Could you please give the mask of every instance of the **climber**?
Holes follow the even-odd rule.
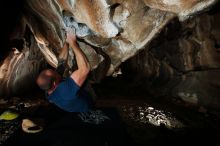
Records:
[[[76,37],[71,31],[67,31],[67,38],[63,48],[60,54],[59,58],[64,60],[67,58],[68,52],[68,47],[72,48],[73,52],[74,52],[78,69],[72,72],[70,76],[64,80],[63,81],[61,76],[58,72],[51,69],[47,69],[42,71],[38,77],[37,79],[37,83],[41,89],[43,89],[47,94],[47,98],[49,101],[65,111],[70,112],[85,112],[89,110],[92,104],[92,99],[83,88],[83,85],[90,71],[90,66],[88,62],[86,57],[79,47],[76,41]]]

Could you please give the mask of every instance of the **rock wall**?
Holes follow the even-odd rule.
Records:
[[[133,72],[134,82],[141,84],[149,92],[153,95],[158,96],[165,96],[176,97],[194,105],[197,105],[219,109],[220,101],[219,95],[220,95],[220,54],[219,49],[220,31],[219,27],[220,23],[219,19],[220,11],[214,13],[203,14],[192,19],[181,23],[177,20],[173,20],[160,34],[157,38],[156,37],[148,47],[137,55],[126,62],[123,66]]]
[[[15,30],[11,35],[11,40],[23,40],[23,49],[8,49],[9,54],[7,58],[3,59],[0,66],[0,96],[12,95],[18,93],[22,93],[30,87],[29,85],[34,84],[36,76],[46,63],[50,64],[53,68],[57,68],[57,58],[65,40],[66,36],[65,32],[67,27],[71,27],[74,33],[75,30],[78,39],[78,43],[88,58],[92,68],[92,75],[90,80],[97,82],[107,75],[111,75],[120,64],[138,53],[142,49],[149,49],[149,45],[161,31],[165,29],[167,24],[177,17],[181,21],[186,20],[199,13],[203,12],[208,8],[215,4],[218,0],[160,0],[156,3],[151,0],[62,0],[24,0],[21,19]],[[191,54],[190,47],[179,54],[174,54],[170,56],[170,60],[183,71],[187,71],[192,70],[192,59],[184,56]],[[190,41],[183,38],[179,38],[179,45],[184,50],[184,46],[198,43],[196,39]],[[74,54],[70,50],[69,55],[68,67],[73,67]],[[185,60],[186,65],[178,66],[179,56],[182,56]],[[205,59],[199,59],[197,64],[208,64]],[[149,56],[152,55],[147,53],[148,59],[154,62]],[[202,56],[207,51],[204,47]],[[22,86],[17,87],[20,84],[22,80]],[[186,22],[180,23],[183,26]],[[160,64],[157,60],[155,64]],[[202,46],[209,45],[205,43]],[[173,74],[172,70],[169,74]],[[214,60],[214,63],[219,63]]]

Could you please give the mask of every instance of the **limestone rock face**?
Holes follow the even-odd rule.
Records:
[[[0,91],[0,95],[2,96],[17,95],[18,93],[22,94],[26,95],[25,94],[30,92],[30,89],[36,88],[36,85],[34,84],[34,80],[37,76],[39,72],[39,69],[45,65],[45,60],[42,54],[36,45],[36,42],[34,38],[30,36],[30,41],[31,43],[29,47],[28,44],[24,44],[24,48],[21,52],[15,48],[14,47],[8,56],[2,63],[1,67],[0,68],[0,75],[1,83],[0,81],[1,86]]]
[[[167,29],[166,25],[170,23],[177,17],[181,20],[185,20],[196,14],[204,11],[208,8],[215,4],[218,0],[158,0],[157,2],[152,0],[36,0],[24,0],[22,12],[22,16],[14,32],[10,35],[12,40],[22,40],[23,44],[23,49],[18,50],[16,47],[8,49],[9,55],[1,61],[0,68],[0,96],[5,96],[12,95],[23,92],[33,85],[37,75],[41,69],[45,68],[47,63],[52,67],[56,69],[58,62],[58,56],[66,38],[66,31],[67,27],[72,28],[73,33],[75,32],[78,38],[78,43],[88,58],[92,69],[92,75],[90,80],[97,82],[107,75],[111,75],[120,64],[138,53],[142,49],[148,50],[151,42],[165,29]],[[206,48],[212,44],[209,38],[203,36],[206,32],[203,31],[203,26],[199,27],[194,24],[202,25],[204,23],[199,19],[193,19],[189,29],[198,28],[196,31],[196,38],[192,38],[188,39],[183,37],[179,38],[178,36],[171,47],[175,48],[176,44],[181,51],[177,52],[166,49],[168,54],[172,53],[174,54],[167,57],[170,63],[161,62],[149,53],[146,53],[147,57],[141,61],[145,62],[147,60],[151,62],[150,66],[155,69],[149,71],[145,71],[149,74],[156,73],[162,63],[168,74],[174,74],[173,67],[183,72],[191,71],[198,66],[207,67],[219,67],[219,57],[212,48]],[[74,66],[74,54],[69,50],[69,58],[67,67],[70,68]],[[198,44],[201,48],[199,52],[195,49]],[[204,17],[207,21],[211,21],[209,17]],[[210,28],[213,24],[209,24],[206,28]],[[178,22],[183,25],[188,22]],[[166,50],[161,52],[166,54]],[[197,53],[196,58],[193,54]],[[166,41],[160,43],[165,44]],[[22,86],[17,86],[22,83]]]
[[[146,90],[153,94],[151,95],[162,96],[166,95],[179,98],[188,103],[191,103],[195,105],[200,105],[219,109],[220,101],[219,94],[220,96],[220,79],[219,75],[220,73],[219,30],[220,23],[218,19],[220,12],[213,14],[204,14],[193,19],[181,23],[176,20],[172,21],[150,45],[144,50],[126,63],[127,68],[136,72],[134,75],[135,82],[138,82],[144,85]]]

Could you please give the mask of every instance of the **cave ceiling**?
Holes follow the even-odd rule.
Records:
[[[204,34],[210,34],[210,31],[214,17],[210,16],[194,18],[210,9],[219,1],[217,0],[126,0],[24,0],[23,3],[21,17],[10,35],[10,40],[16,40],[22,44],[22,47],[18,48],[16,46],[9,48],[7,56],[1,60],[0,69],[0,96],[6,96],[24,92],[35,86],[34,82],[40,70],[49,66],[56,68],[58,64],[58,56],[66,38],[66,28],[69,27],[76,30],[76,34],[78,38],[78,43],[86,55],[90,63],[92,70],[92,75],[91,80],[98,82],[104,77],[112,74],[118,68],[121,63],[134,56],[142,50],[150,50],[150,45],[155,39],[164,35],[160,32],[166,32],[167,29],[175,29],[171,27],[166,26],[176,20],[180,26],[184,30],[186,24],[189,29],[197,29],[196,33],[196,37],[189,40],[185,38],[177,36],[178,44],[182,50],[178,55],[169,56],[168,59],[172,66],[166,65],[168,74],[173,74],[173,71],[167,68],[175,68],[183,72],[193,70],[195,66],[203,65],[203,67],[210,67],[218,68],[220,64],[219,61],[219,54],[216,54],[214,50],[206,50],[212,41],[208,40],[201,45],[201,40],[205,39]],[[148,71],[157,72],[157,64],[161,64],[161,60],[153,59],[150,53],[146,53],[147,55],[142,61],[143,63],[152,58],[151,62],[152,68]],[[189,47],[198,44],[204,47],[199,57],[195,60],[191,60],[193,53]],[[69,50],[68,67],[70,68],[75,65],[73,64],[74,57],[73,53]],[[173,55],[175,51],[176,42],[172,42],[170,49],[173,49]],[[178,59],[185,59],[181,65],[178,64]],[[164,45],[165,40],[161,39],[159,43]],[[171,52],[172,55],[172,50],[166,50],[162,53]],[[218,38],[220,33],[213,31]],[[206,27],[203,25],[207,19]],[[207,53],[210,56],[202,56]],[[156,52],[161,51],[156,48]],[[183,49],[187,46],[186,50]]]

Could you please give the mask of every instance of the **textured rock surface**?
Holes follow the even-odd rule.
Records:
[[[34,83],[37,76],[39,72],[39,69],[45,65],[45,60],[42,54],[36,44],[36,42],[33,36],[29,36],[28,34],[24,34],[20,32],[24,38],[19,41],[23,42],[23,47],[22,52],[15,48],[12,48],[7,58],[3,61],[1,66],[0,67],[0,94],[1,96],[16,95],[17,93],[24,94],[29,92],[29,90],[37,86]],[[26,41],[25,37],[29,37],[27,38],[30,42],[30,44],[26,43],[25,41]]]
[[[45,67],[46,62],[56,69],[57,65],[57,57],[62,47],[66,37],[65,33],[66,27],[70,27],[75,30],[79,40],[79,44],[85,53],[89,60],[93,70],[91,78],[95,82],[100,81],[105,75],[111,75],[120,64],[138,53],[140,50],[145,48],[146,52],[140,61],[144,63],[146,67],[144,71],[146,76],[150,75],[159,76],[158,71],[162,68],[166,71],[165,75],[165,80],[169,80],[175,74],[188,72],[200,68],[219,68],[219,55],[215,53],[215,49],[211,47],[212,42],[206,33],[210,32],[211,26],[217,25],[211,22],[213,18],[208,16],[191,20],[190,25],[185,22],[178,22],[178,25],[182,25],[180,32],[188,32],[183,29],[189,30],[193,30],[195,37],[180,36],[176,36],[175,40],[169,42],[169,46],[166,40],[160,39],[160,45],[154,49],[156,57],[148,52],[150,43],[154,40],[156,36],[170,38],[163,33],[169,28],[165,26],[176,18],[183,20],[198,13],[215,4],[218,0],[185,0],[177,0],[173,1],[169,0],[160,0],[156,3],[152,0],[57,0],[24,0],[21,20],[11,37],[12,40],[15,39],[23,40],[23,48],[18,51],[12,51],[8,57],[1,61],[0,70],[0,96],[12,95],[18,93],[22,93],[30,88],[40,70]],[[68,67],[73,67],[74,54],[70,50],[69,55]],[[163,55],[169,55],[165,58],[168,62],[163,61]],[[205,22],[209,26],[202,26]],[[167,49],[167,45],[174,49]],[[220,34],[215,30],[216,36]],[[22,86],[18,86],[22,83]]]
[[[220,102],[220,80],[219,76],[220,70],[219,35],[219,30],[218,26],[220,25],[218,18],[219,16],[219,12],[212,14],[204,14],[186,22],[180,23],[176,20],[172,21],[156,39],[152,42],[150,46],[135,57],[129,60],[125,65],[125,66],[133,71],[135,71],[134,76],[135,81],[143,84],[148,91],[157,96],[172,95],[181,99],[186,102],[196,105],[201,105],[214,108],[219,108]]]

